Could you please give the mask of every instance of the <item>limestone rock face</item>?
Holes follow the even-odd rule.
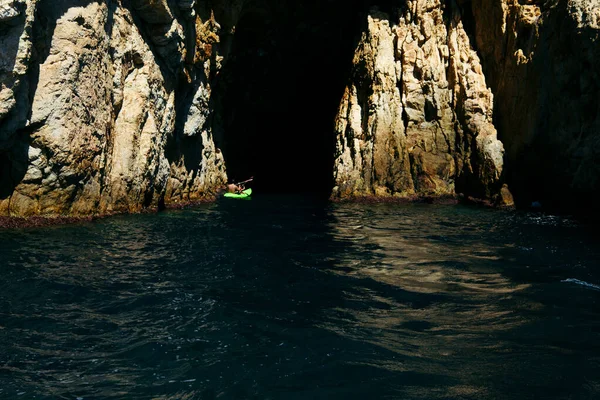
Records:
[[[462,5],[464,12],[473,13],[474,33],[485,73],[496,98],[495,120],[499,135],[506,147],[507,179],[514,192],[516,201],[526,205],[536,201],[552,208],[574,210],[583,205],[596,208],[600,189],[600,98],[600,0],[545,1],[473,0]]]
[[[119,1],[97,2],[66,0],[0,0],[0,171],[0,215],[80,215],[138,211],[145,208],[199,200],[213,197],[216,189],[226,181],[223,156],[214,143],[210,115],[211,84],[223,58],[220,54],[218,24],[211,13],[204,8],[200,14],[194,1],[138,0],[126,4]],[[195,87],[195,94],[188,93],[187,87]]]
[[[401,9],[398,20],[392,20],[389,15],[376,11],[370,12],[367,29],[361,39],[355,54],[352,82],[346,89],[336,121],[336,133],[337,141],[334,170],[335,186],[332,197],[345,198],[368,196],[389,197],[436,196],[453,195],[458,192],[484,199],[494,199],[500,195],[504,150],[492,123],[493,107],[493,96],[486,83],[478,57],[465,31],[458,7],[447,5],[437,0],[410,1]]]

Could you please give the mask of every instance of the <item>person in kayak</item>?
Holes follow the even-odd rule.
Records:
[[[232,183],[226,185],[226,192],[229,193],[235,193],[240,194],[245,188],[243,184],[236,184]]]
[[[226,185],[226,192],[229,193],[233,193],[240,194],[246,189],[245,184],[246,183],[253,181],[253,177],[245,181],[235,184],[236,183],[231,183]]]

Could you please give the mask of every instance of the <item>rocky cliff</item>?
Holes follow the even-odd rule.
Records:
[[[459,8],[454,2],[443,3],[438,0],[408,1],[399,9],[396,17],[376,11],[369,13],[367,31],[362,36],[355,55],[352,81],[345,91],[336,123],[337,138],[334,197],[387,196],[405,197],[453,195],[457,192],[478,198],[502,200],[503,147],[493,124],[493,95],[486,82],[479,59],[465,30]]]
[[[274,119],[272,139],[280,142],[287,132],[299,137],[286,139],[286,149],[258,153],[261,162],[294,160],[294,166],[272,165],[277,170],[309,168],[313,147],[333,142],[333,198],[375,197],[404,198],[464,195],[503,204],[512,202],[506,183],[522,204],[538,201],[560,208],[570,208],[585,198],[590,207],[598,197],[600,117],[598,101],[600,0],[407,0],[283,3],[272,0],[0,0],[0,215],[84,215],[133,211],[213,198],[217,188],[227,180],[225,162],[243,173],[254,160],[252,150],[266,145],[241,131],[250,123],[265,128],[265,119]],[[331,135],[316,140],[305,132],[319,131],[309,116],[331,103],[324,96],[339,104],[336,116],[319,125],[332,124]],[[336,66],[346,48],[355,49],[335,79],[307,72]],[[298,92],[311,83],[316,107],[311,113],[310,99]],[[348,83],[343,90],[325,88],[339,78]],[[356,25],[357,36],[343,26]],[[234,150],[235,142],[244,142],[243,149]],[[237,155],[248,157],[235,165]],[[290,158],[296,148],[303,154]],[[285,123],[291,117],[303,122]],[[243,83],[243,90],[230,89]]]
[[[223,158],[213,141],[211,114],[211,79],[218,71],[224,58],[220,43],[227,38],[228,25],[222,26],[215,19],[215,12],[221,12],[224,21],[234,21],[236,9],[221,10],[195,5],[193,1],[140,0],[103,2],[64,0],[0,0],[0,182],[0,215],[64,214],[77,215],[131,211],[138,211],[143,208],[211,198],[216,187],[226,180]]]
[[[505,148],[506,178],[519,203],[526,205],[536,201],[551,209],[562,210],[596,210],[600,194],[600,100],[600,0],[548,0],[544,1],[484,0],[462,1],[463,12],[470,22],[475,46],[482,60],[483,71],[495,96],[495,124]]]

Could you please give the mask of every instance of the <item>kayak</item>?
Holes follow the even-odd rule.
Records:
[[[241,199],[248,198],[250,197],[252,193],[252,189],[251,188],[247,188],[249,189],[246,189],[240,193],[226,193],[225,192],[224,197],[231,198],[236,198]]]

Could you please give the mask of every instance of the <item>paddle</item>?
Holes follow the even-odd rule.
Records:
[[[253,177],[249,178],[250,179],[234,184],[237,186],[250,182],[253,180]]]
[[[235,184],[239,189],[238,188],[238,193],[242,193],[246,189],[244,185],[246,183],[253,181],[253,177],[249,178],[249,179]]]

